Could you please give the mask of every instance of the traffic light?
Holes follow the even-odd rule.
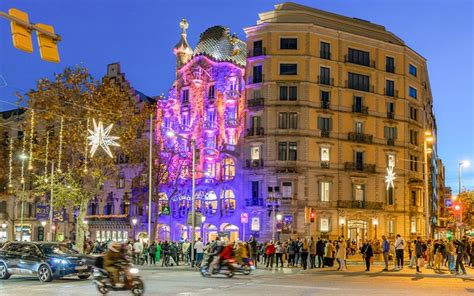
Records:
[[[37,37],[40,53],[41,59],[52,62],[59,63],[60,59],[59,58],[59,53],[57,45],[57,41],[51,37],[38,31],[37,32]],[[44,30],[54,34],[54,29],[52,26],[38,23],[36,26]]]
[[[458,202],[454,203],[453,203],[452,207],[454,215],[459,215],[462,208],[460,203]]]
[[[446,236],[448,240],[451,240],[453,236],[451,231],[447,231]]]
[[[312,208],[310,208],[310,214],[309,212],[310,216],[310,223],[314,223],[315,221],[315,215],[316,217],[315,210]]]
[[[33,49],[31,31],[28,27],[14,21],[11,21],[11,25],[12,37],[14,47],[25,52],[32,53]],[[29,19],[28,14],[20,10],[12,8],[8,11],[10,16],[14,17],[23,21],[29,24]]]

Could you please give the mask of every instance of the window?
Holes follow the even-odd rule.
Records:
[[[258,130],[260,128],[261,124],[261,117],[259,116],[252,116],[251,119],[251,126],[252,130]]]
[[[415,190],[411,190],[410,195],[410,204],[413,206],[417,206],[417,191]]]
[[[223,161],[224,176],[224,180],[230,180],[234,179],[235,175],[235,163],[233,159],[226,157]]]
[[[321,161],[328,162],[330,161],[330,151],[328,147],[321,147]]]
[[[320,58],[325,59],[331,59],[330,44],[331,43],[321,42],[320,43]]]
[[[384,138],[388,140],[395,140],[397,137],[397,128],[395,127],[391,127],[385,126],[384,129]]]
[[[292,161],[296,161],[297,159],[297,143],[295,142],[289,142],[289,160]]]
[[[236,206],[235,194],[234,194],[233,190],[229,189],[225,189],[221,191],[221,212],[225,215],[231,215],[235,212]]]
[[[297,49],[297,38],[280,38],[280,49]]]
[[[122,174],[121,177],[120,175],[117,181],[117,188],[119,189],[123,189],[125,186],[125,178]]]
[[[297,64],[288,64],[284,63],[286,64],[280,64],[280,75],[297,75]]]
[[[415,218],[412,218],[411,221],[411,225],[410,230],[412,234],[416,234],[417,232],[417,222]]]
[[[288,100],[293,101],[297,100],[297,86],[280,86],[280,100]]]
[[[263,44],[262,40],[258,40],[260,41],[254,41],[253,44],[253,56],[260,56],[264,54],[263,51]]]
[[[330,222],[329,218],[320,218],[320,232],[329,232],[330,230]]]
[[[360,151],[356,151],[354,157],[355,157],[356,169],[359,170],[363,170],[364,160],[364,152]]]
[[[354,130],[356,134],[363,134],[363,122],[359,121],[356,121],[355,123]]]
[[[410,64],[409,65],[409,73],[414,76],[416,77],[417,75],[417,69],[414,65]]]
[[[208,92],[208,99],[214,99],[215,97],[215,85],[211,85],[210,87],[209,85]]]
[[[418,131],[412,130],[410,130],[410,144],[417,146],[418,146]]]
[[[417,110],[418,112],[417,108],[413,107],[410,107],[410,119],[416,121],[418,120],[417,114],[418,114]]]
[[[288,113],[286,112],[280,112],[278,118],[278,128],[281,129],[287,129],[288,127]]]
[[[394,81],[392,80],[386,80],[386,84],[385,95],[388,96],[393,97],[395,96]]]
[[[391,219],[387,221],[388,226],[387,224],[388,233],[389,237],[392,237],[395,233],[395,221]]]
[[[298,123],[297,117],[297,113],[295,112],[289,112],[289,128],[292,129],[297,129],[297,121]]]
[[[251,188],[252,200],[251,204],[254,206],[258,206],[259,204],[259,182],[257,181],[251,181]]]
[[[320,84],[329,85],[331,85],[330,76],[330,68],[324,67],[320,67]]]
[[[394,58],[392,57],[386,57],[386,72],[393,73],[395,73],[395,65]]]
[[[394,205],[394,189],[393,187],[389,187],[387,191],[387,204],[390,205]]]
[[[412,171],[416,171],[414,172],[418,171],[418,157],[416,156],[410,155],[410,170]]]
[[[293,198],[292,183],[293,182],[282,182],[282,197],[285,198]]]
[[[322,103],[329,103],[330,99],[330,92],[326,91],[321,91],[320,94],[320,98]]]
[[[328,117],[319,117],[318,120],[318,128],[322,131],[328,132],[332,130],[332,119]]]
[[[388,154],[387,157],[387,166],[390,167],[395,167],[395,163],[396,163],[395,159],[395,155],[393,154]]]
[[[181,100],[182,104],[190,103],[189,102],[189,89],[184,89],[183,91],[182,89]]]
[[[349,72],[348,75],[348,88],[364,91],[369,91],[369,76],[358,74],[353,73]]]
[[[250,149],[250,156],[252,160],[259,160],[261,157],[261,151],[260,146],[252,146]]]
[[[257,65],[253,67],[253,72],[252,83],[260,83],[264,80],[263,79],[262,65]]]
[[[328,182],[320,182],[320,201],[324,202],[328,202],[330,198],[330,183]]]
[[[417,97],[417,89],[414,89],[416,88],[410,86],[409,89],[409,96],[416,99]]]
[[[370,63],[369,52],[349,48],[348,55],[348,62],[362,65],[366,66],[370,66]]]
[[[395,111],[395,104],[392,102],[388,102],[387,105],[387,113],[391,115],[387,115],[392,118],[393,118]]]
[[[365,185],[361,184],[354,184],[354,199],[357,201],[364,201],[365,193]]]
[[[361,113],[362,112],[364,108],[363,107],[363,98],[359,96],[354,96],[353,101],[353,112],[357,112]]]
[[[286,142],[280,142],[278,145],[278,160],[284,161],[287,160],[287,150],[288,146]]]

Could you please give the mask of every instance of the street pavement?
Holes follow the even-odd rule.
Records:
[[[219,295],[255,295],[272,296],[283,295],[287,296],[332,295],[391,295],[395,296],[408,295],[412,296],[431,295],[474,295],[474,269],[468,269],[469,276],[453,276],[446,272],[437,274],[430,270],[425,269],[422,274],[416,275],[415,270],[406,268],[401,271],[380,272],[381,266],[374,266],[372,272],[364,272],[365,267],[358,265],[351,265],[348,271],[337,271],[333,268],[315,269],[303,271],[298,268],[288,268],[268,270],[260,268],[253,274],[248,276],[238,275],[230,279],[224,276],[202,277],[199,272],[188,267],[170,267],[166,268],[145,266],[141,268],[141,274],[145,282],[145,295],[175,295],[182,296]],[[83,281],[72,278],[56,280],[50,283],[40,283],[35,277],[13,276],[8,280],[0,281],[0,296],[72,295],[71,296],[99,295],[91,279]],[[130,295],[125,292],[112,292],[111,295]]]

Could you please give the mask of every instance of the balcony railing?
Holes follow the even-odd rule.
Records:
[[[333,86],[334,84],[334,78],[326,77],[321,77],[319,74],[317,78],[318,83],[324,85],[328,85]]]
[[[326,168],[326,169],[330,168],[330,162],[328,161],[321,161],[321,168]]]
[[[368,107],[366,106],[357,105],[353,105],[352,108],[352,112],[366,114],[368,114]]]
[[[321,137],[329,138],[330,136],[330,131],[325,130],[321,130]]]
[[[255,76],[252,75],[248,77],[248,84],[252,84],[261,83],[264,81],[264,75],[262,74],[263,75]]]
[[[257,127],[255,128],[251,128],[247,129],[246,137],[247,136],[263,136],[264,134],[264,128],[262,127]]]
[[[339,200],[336,205],[340,208],[350,208],[369,209],[380,210],[384,208],[384,203],[382,202],[371,202],[367,201],[347,200]]]
[[[351,141],[362,143],[372,143],[373,137],[372,135],[360,133],[351,132],[349,133],[348,134],[348,139]]]
[[[326,51],[320,51],[320,58],[325,59],[326,59],[330,60],[331,58],[331,53]]]
[[[262,98],[255,98],[253,99],[248,99],[247,102],[247,106],[248,108],[263,107],[264,105],[264,99]]]
[[[394,119],[394,112],[387,112],[387,118],[390,119]]]
[[[393,73],[395,73],[395,66],[392,66],[386,65],[386,72]]]
[[[246,205],[247,207],[251,207],[256,206],[262,207],[264,206],[264,202],[263,198],[247,198],[249,199],[245,199]]]
[[[264,163],[263,159],[247,159],[246,162],[246,168],[256,169],[263,168],[264,164]]]
[[[347,63],[357,64],[358,65],[375,68],[376,66],[376,64],[374,60],[369,60],[368,63],[364,63],[361,61],[356,60],[358,59],[354,59],[350,57],[347,55],[344,56],[344,61]]]
[[[375,173],[375,170],[376,168],[374,164],[355,163],[353,162],[345,162],[345,166],[344,167],[346,171],[358,171],[368,173]]]
[[[395,144],[395,139],[387,139],[387,145],[394,146]]]
[[[253,48],[253,49],[248,51],[248,57],[256,57],[264,55],[266,55],[266,47],[262,47],[264,48]]]
[[[345,80],[345,87],[351,89],[368,92],[370,92],[374,93],[375,91],[375,86],[373,85],[361,85],[355,84],[351,85],[348,80]]]
[[[388,89],[384,88],[384,92],[385,96],[394,97],[398,97],[399,95],[399,94],[398,90],[393,90],[389,91]]]
[[[330,102],[327,100],[321,100],[321,108],[324,109],[330,109]]]

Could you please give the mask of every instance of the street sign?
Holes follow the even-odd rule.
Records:
[[[161,214],[164,215],[170,215],[170,207],[168,206],[163,206]]]
[[[241,213],[241,223],[246,224],[248,223],[248,213]]]

